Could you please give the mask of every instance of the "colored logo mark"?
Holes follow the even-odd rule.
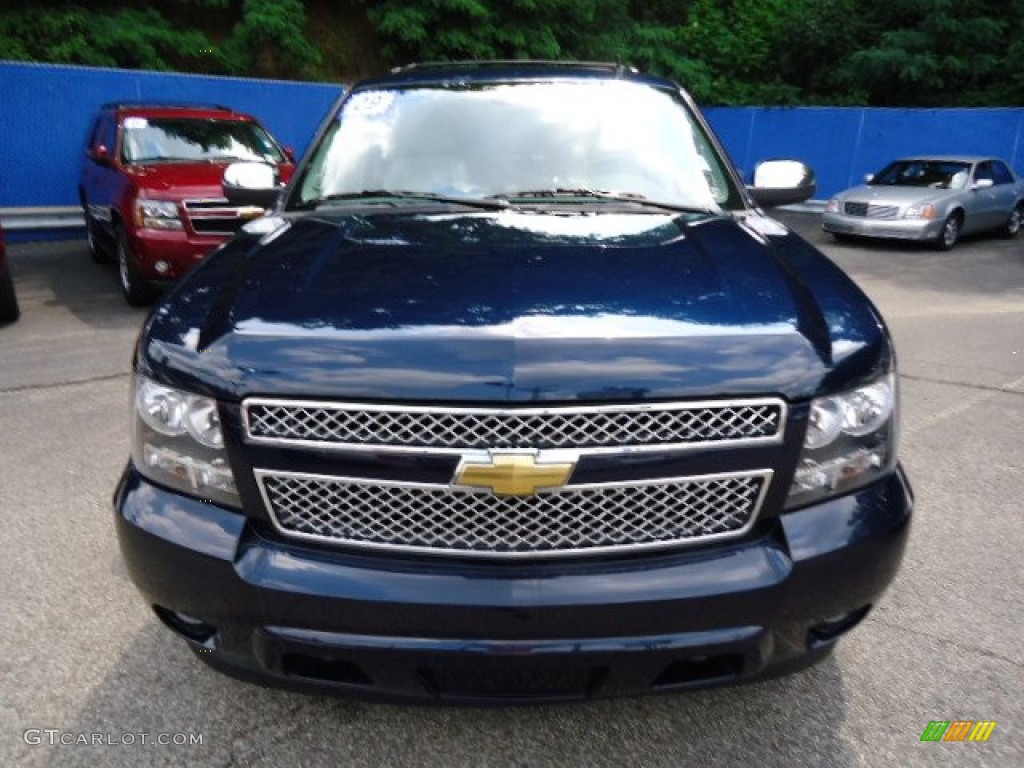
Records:
[[[487,463],[478,463],[464,459],[457,470],[454,483],[460,485],[475,487],[489,487],[494,494],[501,496],[528,496],[536,493],[539,488],[561,486],[566,484],[575,467],[575,462],[539,463],[535,456],[526,454],[509,454],[493,453]]]
[[[981,742],[988,741],[998,721],[957,721],[930,721],[926,727],[921,737],[920,741],[948,741],[952,742],[973,741]]]

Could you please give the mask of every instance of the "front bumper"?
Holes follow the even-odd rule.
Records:
[[[428,558],[370,556],[281,541],[237,513],[165,490],[144,479],[129,465],[115,494],[117,532],[131,577],[164,622],[184,636],[201,659],[229,674],[281,686],[405,700],[480,702],[560,700],[643,693],[759,679],[810,663],[828,651],[837,637],[861,620],[895,575],[909,532],[913,496],[901,469],[855,493],[782,515],[743,541],[651,556],[521,564],[454,562]]]
[[[919,241],[928,241],[938,238],[944,224],[941,219],[926,220],[922,219],[873,219],[837,213],[824,213],[821,226],[825,232],[865,237],[888,238]]]
[[[194,268],[213,250],[228,239],[230,235],[202,235],[184,230],[160,230],[138,229],[129,237],[140,276],[146,280],[164,282],[174,280],[183,276]],[[165,270],[161,272],[156,267],[158,262],[165,262]]]

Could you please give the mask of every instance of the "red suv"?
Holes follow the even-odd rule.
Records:
[[[280,183],[288,181],[294,169],[292,153],[282,147],[254,117],[220,106],[115,103],[102,105],[89,134],[79,189],[92,257],[100,263],[116,256],[123,293],[131,306],[152,302],[159,286],[182,276],[249,220],[263,214],[263,208],[230,205],[221,192],[222,175],[227,165],[238,160],[264,162],[276,167]]]

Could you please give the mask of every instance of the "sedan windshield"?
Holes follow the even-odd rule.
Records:
[[[264,130],[254,123],[235,120],[127,117],[124,121],[124,133],[122,141],[122,160],[134,164],[168,162],[229,162],[237,160],[278,163],[284,160],[283,154]]]
[[[410,200],[417,193],[454,198],[530,201],[538,205],[609,204],[650,201],[683,209],[711,210],[742,207],[741,198],[707,136],[677,93],[623,81],[579,82],[551,81],[356,91],[345,101],[296,188],[298,207],[341,204],[393,191]]]
[[[970,164],[965,162],[937,160],[905,160],[890,163],[868,183],[873,186],[897,186],[926,187],[942,189],[961,189],[965,187],[969,178]]]

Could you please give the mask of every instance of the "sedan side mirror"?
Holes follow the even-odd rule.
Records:
[[[222,181],[222,191],[230,204],[240,206],[256,206],[266,209],[272,208],[276,203],[279,195],[278,176],[276,168],[267,164],[255,162],[239,162],[230,164],[225,170]]]
[[[763,207],[773,207],[803,202],[811,198],[816,191],[816,181],[814,171],[803,162],[792,160],[769,160],[757,165],[754,172],[754,184],[747,186],[747,191],[756,203]]]

